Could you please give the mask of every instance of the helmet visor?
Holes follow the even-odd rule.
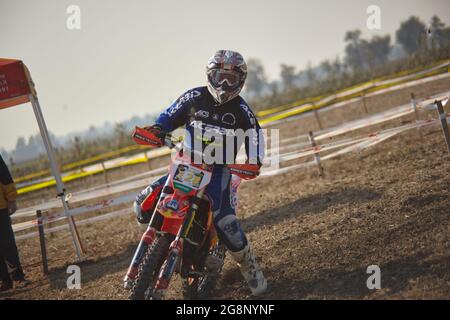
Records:
[[[218,69],[214,69],[210,71],[209,76],[210,81],[212,85],[216,88],[220,87],[224,84],[226,83],[227,84],[229,88],[234,88],[240,85],[240,75],[237,71]]]

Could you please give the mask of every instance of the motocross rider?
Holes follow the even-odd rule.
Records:
[[[209,143],[214,143],[224,148],[225,152],[231,152],[226,148],[227,136],[233,135],[237,131],[252,131],[247,140],[244,139],[247,161],[261,166],[264,150],[264,142],[262,131],[254,114],[244,100],[239,94],[244,85],[247,74],[247,66],[240,53],[229,50],[218,50],[209,60],[206,67],[207,81],[207,86],[195,88],[187,91],[161,114],[157,119],[154,125],[145,128],[164,141],[166,134],[183,125],[191,138],[184,141],[185,145],[195,146],[194,139],[201,139],[202,149]],[[254,296],[264,293],[267,288],[267,282],[236,216],[233,190],[230,190],[231,174],[225,165],[215,163],[210,184],[206,188],[206,193],[211,202],[215,228],[220,240],[226,247],[239,266],[242,274],[249,286]],[[163,176],[145,189],[139,194],[134,205],[139,223],[147,225],[155,207],[159,194],[168,176]],[[210,132],[214,132],[214,137],[207,140]],[[202,131],[200,137],[195,133],[195,129]],[[232,151],[236,152],[241,146],[237,145]],[[223,264],[224,255],[220,261],[220,270]],[[216,135],[223,135],[223,140]],[[234,162],[236,155],[232,156]]]

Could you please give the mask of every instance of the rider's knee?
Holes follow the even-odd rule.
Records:
[[[137,197],[135,202],[133,203],[133,207],[137,220],[140,225],[147,225],[150,221],[158,200],[160,192],[161,192],[162,186],[158,185],[152,185],[147,187],[139,193]]]
[[[242,250],[246,246],[248,242],[246,237],[239,223],[239,222],[234,214],[223,216],[219,219],[215,219],[216,230],[221,240],[229,250],[234,252]]]
[[[136,201],[133,204],[133,210],[136,216],[137,222],[140,224],[147,224],[150,222],[151,216],[151,212],[145,211],[143,211],[140,204]]]

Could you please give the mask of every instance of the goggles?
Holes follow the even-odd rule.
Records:
[[[221,86],[226,83],[228,87],[232,88],[237,87],[240,83],[241,78],[239,73],[235,71],[230,70],[218,69],[214,69],[210,71],[209,76],[210,81],[213,86],[217,88]]]

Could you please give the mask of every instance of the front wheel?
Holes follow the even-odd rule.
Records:
[[[136,279],[130,291],[129,300],[143,300],[151,296],[152,291],[160,269],[167,255],[171,240],[167,235],[156,238],[152,245],[147,250],[140,265]]]

